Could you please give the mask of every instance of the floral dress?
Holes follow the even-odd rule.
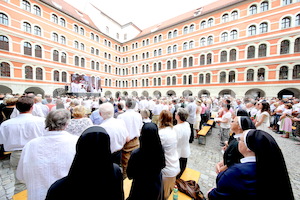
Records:
[[[279,130],[282,131],[284,132],[282,133],[292,133],[292,122],[291,118],[286,116],[287,117],[285,117],[280,121],[280,125]],[[286,109],[283,111],[283,115],[285,113],[288,115],[292,115],[292,110],[290,109]]]
[[[93,125],[93,124],[90,118],[81,118],[77,119],[73,118],[75,119],[71,119],[66,129],[64,130],[70,133],[75,135],[80,136],[83,132],[85,130],[89,127]]]

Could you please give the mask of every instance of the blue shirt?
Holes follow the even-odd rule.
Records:
[[[94,111],[93,111],[91,115],[90,114],[90,119],[91,119],[94,125],[99,125],[104,121],[102,117],[100,116],[99,109],[98,109]]]

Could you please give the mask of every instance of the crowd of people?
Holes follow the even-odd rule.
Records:
[[[28,189],[28,200],[55,199],[85,199],[96,198],[100,192],[102,197],[106,199],[124,199],[123,180],[128,177],[133,180],[128,200],[152,199],[167,199],[171,193],[176,181],[183,173],[187,165],[190,154],[190,145],[197,136],[197,132],[202,129],[213,112],[219,129],[220,145],[224,152],[224,159],[216,164],[217,180],[217,187],[212,189],[207,195],[210,200],[217,199],[260,199],[265,198],[265,192],[271,192],[272,188],[281,188],[282,199],[293,199],[293,195],[283,156],[276,142],[268,132],[272,130],[286,138],[291,136],[293,124],[297,129],[292,133],[299,137],[300,125],[300,100],[295,98],[286,99],[246,98],[241,99],[227,98],[188,97],[134,98],[77,97],[67,96],[53,98],[49,95],[23,94],[25,95],[0,95],[1,107],[0,124],[0,141],[2,151],[11,151],[10,163],[15,175],[15,193]],[[276,162],[279,168],[270,166]],[[266,179],[270,180],[271,184],[266,185]],[[271,152],[275,152],[272,156],[267,155]],[[270,195],[274,200],[278,197]]]

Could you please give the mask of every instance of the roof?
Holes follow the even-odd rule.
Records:
[[[137,38],[163,29],[191,19],[200,17],[207,14],[226,7],[236,4],[240,2],[247,1],[245,0],[219,0],[217,1],[202,7],[193,10],[170,19],[145,29],[138,35],[135,37]]]
[[[64,1],[60,0],[40,0],[40,1],[45,3],[50,6],[55,8],[56,9],[61,11],[70,16],[87,25],[97,30],[99,30],[95,24],[93,22],[89,16],[82,11],[79,10],[73,6]]]

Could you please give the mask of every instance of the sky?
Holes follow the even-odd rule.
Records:
[[[144,29],[179,15],[193,10],[211,3],[218,0],[150,0],[146,1],[138,0],[65,0],[65,1],[84,12],[87,3],[91,2],[103,12],[109,16],[122,25],[131,22],[141,29]]]

